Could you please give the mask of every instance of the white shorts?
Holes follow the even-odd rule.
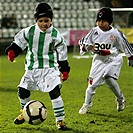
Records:
[[[26,70],[25,73],[22,78],[19,85],[17,86],[19,87],[26,88],[24,89],[31,90],[36,90],[40,89],[38,90],[45,92],[50,92],[52,90],[58,85],[62,86],[62,84],[60,78],[60,73],[58,69],[59,68],[47,68],[43,69],[40,69]]]
[[[106,57],[100,56],[93,59],[92,67],[91,68],[89,77],[92,81],[93,79],[93,82],[91,86],[95,87],[94,88],[105,83],[105,76],[109,76],[114,78],[117,79],[118,79],[120,73],[121,67],[123,63],[123,60],[121,55],[119,53],[119,55],[112,57],[113,56]]]

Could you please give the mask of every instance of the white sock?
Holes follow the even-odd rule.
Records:
[[[54,114],[56,118],[56,122],[62,120],[64,120],[65,114],[63,101],[60,95],[59,97],[53,100],[51,100],[54,111]]]
[[[30,97],[23,99],[19,98],[20,102],[20,105],[23,110],[25,104],[30,101]]]

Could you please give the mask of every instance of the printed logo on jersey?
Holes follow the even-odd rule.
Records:
[[[98,32],[95,32],[94,35],[98,35]]]
[[[111,44],[107,44],[103,43],[99,44],[101,43],[95,43],[95,50],[96,52],[102,49],[109,50],[111,48]]]
[[[114,41],[116,37],[114,35],[110,35],[110,40],[113,42]]]

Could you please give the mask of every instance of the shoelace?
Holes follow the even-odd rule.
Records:
[[[22,120],[23,118],[23,114],[20,114],[18,117],[19,120]]]

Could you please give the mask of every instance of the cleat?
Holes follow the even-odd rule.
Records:
[[[117,110],[119,111],[123,111],[125,109],[126,105],[126,100],[124,99],[117,99]]]
[[[90,105],[84,103],[80,110],[79,109],[79,114],[84,114],[88,113],[89,110],[92,105],[92,101],[90,104]]]
[[[15,117],[14,124],[22,124],[26,121],[25,120],[22,113],[22,109],[20,110],[21,114],[16,118]]]
[[[56,124],[56,125],[58,128],[58,130],[63,130],[63,131],[67,130],[67,127],[64,121],[62,119],[60,122],[59,120]]]

